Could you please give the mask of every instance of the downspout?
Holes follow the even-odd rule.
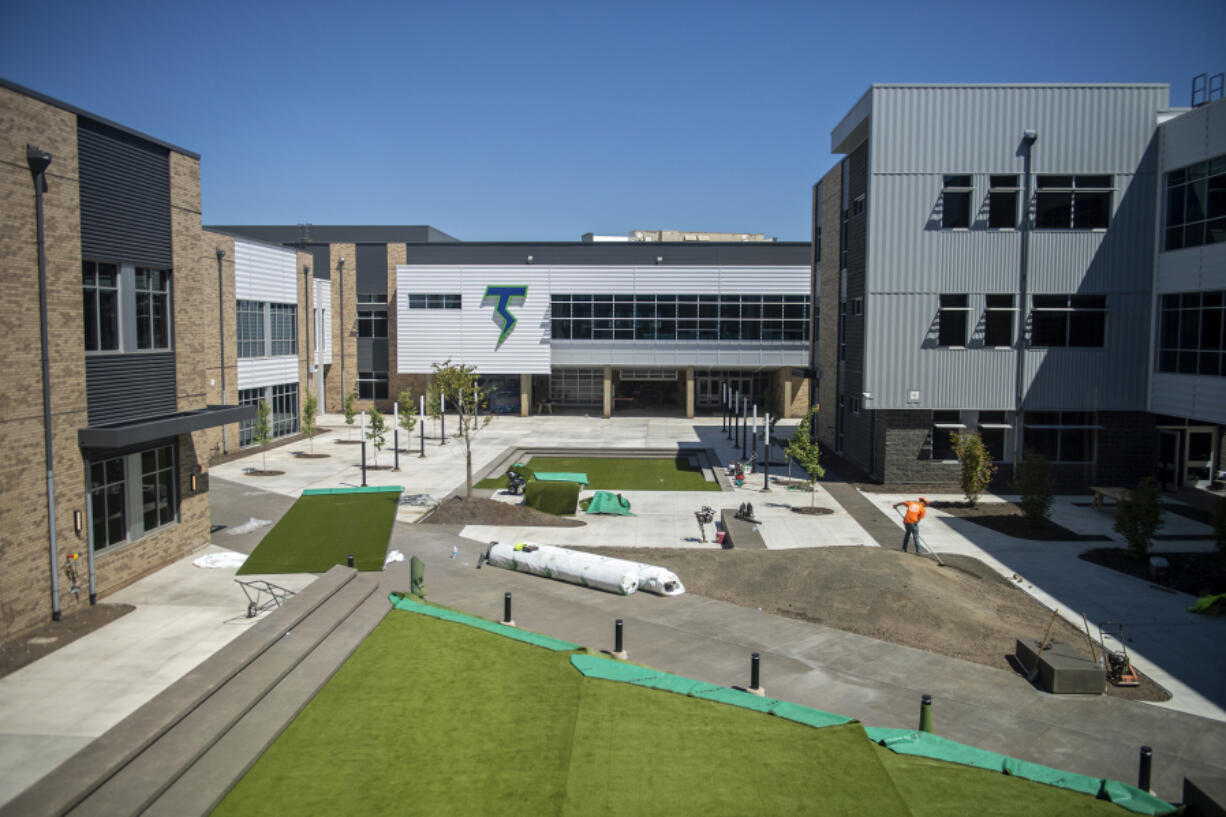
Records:
[[[310,334],[313,318],[311,307],[310,265],[304,264],[303,270],[304,284],[305,311],[304,320],[305,330],[304,341],[306,360],[306,386],[308,394],[311,394],[312,362],[314,355],[310,340]]]
[[[218,275],[219,317],[221,402],[224,406],[227,402],[226,380],[225,373],[225,352],[224,309],[225,303],[223,291],[224,274],[223,269],[224,249],[218,248],[216,252]],[[226,426],[222,424],[222,439],[223,455],[228,453],[228,438]]]
[[[35,188],[40,327],[44,438],[47,475],[47,498],[52,608],[52,620],[58,622],[61,618],[59,592],[57,539],[51,409],[46,265],[45,233],[43,195],[46,189],[45,171],[53,159],[49,153],[27,144],[27,162],[32,175]]]
[[[1023,133],[1024,161],[1024,189],[1022,213],[1019,280],[1019,298],[1017,316],[1017,343],[1015,369],[1015,412],[1013,434],[1013,477],[1016,481],[1022,456],[1022,428],[1024,389],[1026,306],[1028,283],[1028,259],[1030,228],[1031,164],[1033,145],[1037,139],[1037,131],[1027,130]]]
[[[339,324],[340,350],[341,390],[341,405],[342,407],[348,394],[345,373],[345,356],[344,347],[345,331],[344,281],[344,275],[343,270],[346,258],[340,256],[338,264],[338,272],[340,279],[340,306],[341,316]]]

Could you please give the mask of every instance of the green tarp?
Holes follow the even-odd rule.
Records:
[[[524,493],[525,504],[531,508],[554,515],[570,515],[576,513],[580,486],[574,482],[544,482],[537,480],[532,480],[527,483]]]
[[[539,472],[521,463],[515,463],[509,470],[513,471],[526,480],[537,480],[551,482],[576,482],[585,486],[589,483],[588,474],[577,472]]]
[[[1226,594],[1220,594],[1216,595],[1209,595],[1200,597],[1193,605],[1187,608],[1188,611],[1198,613],[1206,612],[1216,603],[1220,602],[1226,605]]]
[[[606,491],[596,491],[594,495],[581,503],[587,514],[607,514],[629,516],[633,516],[630,510],[632,504],[620,494]]]
[[[418,601],[411,596],[394,593],[388,596],[394,609],[416,613],[440,619],[462,624],[519,641],[559,652],[579,650],[580,646],[558,639],[494,622]]]

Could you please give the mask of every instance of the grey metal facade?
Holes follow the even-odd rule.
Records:
[[[560,242],[457,242],[451,243],[407,244],[407,265],[486,265],[531,264],[556,266],[629,265],[696,266],[810,266],[809,242],[747,242],[743,243],[701,242],[660,243],[650,242],[604,243]]]
[[[356,281],[358,295],[373,294],[384,295],[388,294],[388,257],[386,244],[360,243],[356,245]]]
[[[86,380],[88,420],[91,426],[175,413],[177,409],[176,388],[176,359],[174,351],[163,353],[145,353],[114,355],[86,355]]]

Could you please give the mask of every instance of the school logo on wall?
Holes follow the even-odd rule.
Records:
[[[517,306],[522,304],[528,290],[527,285],[488,285],[484,294],[482,302],[483,306],[491,299],[497,299],[494,311],[494,320],[502,324],[501,332],[497,342],[498,347],[502,344],[517,324],[517,318],[510,313],[509,309],[512,297],[519,299]]]

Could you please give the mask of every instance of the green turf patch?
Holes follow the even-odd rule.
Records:
[[[720,491],[719,485],[704,478],[702,470],[691,466],[689,457],[663,458],[582,458],[535,457],[527,463],[535,469],[551,472],[580,472],[588,474],[589,483],[585,490],[629,491],[634,490],[683,491]],[[506,475],[481,480],[475,487],[487,489],[505,489],[507,485]]]
[[[1127,814],[1112,803],[1024,779],[922,757],[897,754],[871,741],[857,722],[815,727],[739,707],[582,674],[573,668],[575,653],[543,649],[436,616],[396,613],[387,616],[214,811],[222,817],[275,812],[302,817],[339,814],[656,815],[834,814],[910,815],[987,814],[1002,815]],[[637,680],[655,671],[629,667],[605,674]]]
[[[374,571],[382,569],[399,499],[399,492],[363,492],[356,493],[310,495],[301,497],[268,533],[238,571],[239,575],[308,572],[325,572],[333,566],[346,564],[348,554],[354,554],[356,569]]]

